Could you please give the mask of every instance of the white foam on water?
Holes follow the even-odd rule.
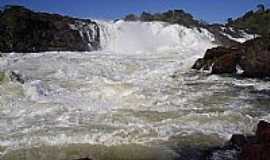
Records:
[[[55,52],[31,53],[24,55],[15,53],[1,60],[1,68],[10,71],[17,70],[29,79],[25,84],[6,82],[0,85],[0,145],[12,149],[50,144],[85,143],[110,145],[128,143],[138,143],[142,144],[166,140],[178,134],[192,134],[200,132],[208,135],[216,134],[224,138],[235,132],[244,133],[251,133],[254,125],[260,117],[248,115],[252,105],[247,104],[247,110],[239,111],[240,106],[235,105],[246,102],[241,99],[242,92],[234,94],[233,84],[238,82],[231,78],[224,78],[217,76],[209,77],[193,73],[189,68],[198,56],[202,56],[207,48],[215,46],[212,42],[213,38],[211,34],[205,30],[192,29],[177,25],[169,25],[165,23],[155,22],[144,23],[140,22],[126,22],[120,21],[116,23],[106,22],[99,22],[102,26],[102,42],[103,50],[92,52]],[[243,80],[239,83],[247,84],[251,82]],[[264,82],[258,82],[259,86]]]

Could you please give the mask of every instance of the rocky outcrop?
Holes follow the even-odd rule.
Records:
[[[255,11],[253,10],[249,11],[242,16],[234,20],[230,19],[226,25],[226,26],[235,28],[239,29],[243,29],[251,33],[262,35],[270,34],[270,9],[266,9],[265,7],[259,6],[257,10]]]
[[[235,135],[233,135],[231,139],[225,146],[212,149],[207,153],[206,160],[222,159],[223,157],[227,157],[224,159],[239,160],[270,160],[270,123],[261,120],[257,126],[256,136]]]
[[[162,13],[158,13],[152,14],[147,12],[143,12],[140,16],[135,16],[137,15],[131,14],[129,15],[124,18],[125,21],[141,21],[146,22],[155,21],[159,21],[166,22],[172,24],[179,24],[188,27],[200,27],[202,26],[200,22],[199,21],[194,19],[192,15],[188,13],[183,10],[169,10],[169,11]]]
[[[243,70],[243,76],[252,77],[256,77],[261,78],[270,76],[270,37],[266,36],[267,37],[262,37],[251,40],[246,42],[242,44],[239,44],[229,48],[223,47],[219,47],[207,50],[204,57],[196,61],[192,68],[199,70],[211,70],[211,74],[223,74],[225,73],[234,74],[237,72],[237,68]]]
[[[226,27],[225,25],[217,24],[213,24],[211,25],[205,25],[205,28],[215,36],[215,43],[222,46],[227,47],[229,47],[234,46],[239,44],[238,39],[242,39],[244,36],[245,32],[242,30],[240,30],[234,29],[230,27]]]
[[[87,20],[79,19],[53,14],[34,12],[21,6],[6,6],[4,10],[0,14],[0,52],[30,52],[53,51],[86,51],[97,50],[100,46],[100,37],[99,28],[97,24],[91,20]]]

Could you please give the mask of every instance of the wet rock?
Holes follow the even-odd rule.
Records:
[[[200,69],[207,70],[211,70],[213,66],[214,67],[213,74],[229,73],[233,73],[236,72],[236,67],[238,56],[239,55],[234,53],[237,51],[237,48],[231,48],[219,47],[215,47],[217,48],[208,49],[205,54],[203,58],[198,59],[195,63],[192,68],[195,69],[199,70]]]
[[[204,64],[204,59],[203,58],[199,58],[194,64],[192,67],[192,69],[201,70],[199,69],[203,68]]]
[[[6,6],[0,16],[0,52],[31,52],[54,51],[86,51],[97,50],[100,46],[99,27],[95,22],[88,20],[79,19],[53,14],[34,12],[21,6]]]
[[[236,147],[243,147],[247,142],[247,140],[245,136],[244,135],[236,134],[232,136],[230,140],[230,144]]]
[[[239,64],[244,71],[244,75],[250,77],[256,77],[261,78],[265,77],[270,76],[270,36],[268,37],[263,37],[252,40],[247,42],[243,44],[243,54],[240,59]]]
[[[269,123],[265,121],[260,121],[257,127],[256,135],[257,141],[258,143],[269,144],[270,144],[270,123]]]
[[[214,64],[213,65],[212,70],[212,74],[217,74],[232,73],[236,73],[237,58],[236,55],[232,54],[226,54],[218,58]]]
[[[245,147],[242,148],[241,159],[242,160],[270,160],[270,123],[269,123],[265,121],[260,121],[257,127],[256,136],[256,143],[249,143],[243,146]]]
[[[18,83],[24,84],[25,83],[24,76],[18,72],[14,71],[10,71],[12,72],[9,72],[9,77],[11,81],[20,82]]]
[[[197,60],[192,68],[199,70],[201,69],[206,70],[211,70],[212,74],[225,74],[223,73],[235,74],[237,71],[237,66],[239,66],[243,71],[242,75],[248,77],[264,78],[270,76],[270,36],[265,36],[267,37],[262,37],[251,40],[239,45],[228,48],[223,47],[219,47],[207,50],[204,57]]]
[[[248,144],[250,145],[245,145],[242,150],[241,159],[239,160],[270,160],[270,145],[268,144],[269,145],[255,144]]]

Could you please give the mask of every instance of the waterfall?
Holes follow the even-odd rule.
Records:
[[[187,28],[187,27],[175,24],[172,25],[167,23],[161,22],[127,22],[120,20],[121,21],[114,22],[98,21],[101,33],[101,48],[104,50],[119,54],[145,54],[149,53],[154,54],[167,52],[188,53],[202,53],[208,48],[212,47],[215,39],[213,35],[205,29],[199,28]]]

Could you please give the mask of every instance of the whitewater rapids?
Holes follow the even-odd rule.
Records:
[[[121,21],[114,23],[100,21],[102,44],[102,50],[93,52],[52,52],[23,54],[14,53],[0,59],[0,69],[8,71],[15,71],[26,77],[26,84],[6,80],[0,86],[0,156],[6,154],[15,149],[37,147],[46,145],[53,146],[68,144],[96,144],[108,146],[125,144],[160,145],[173,139],[179,139],[191,135],[206,135],[209,139],[216,137],[222,141],[228,139],[233,133],[252,133],[255,124],[261,119],[270,119],[269,110],[269,95],[270,83],[258,80],[246,79],[237,79],[229,77],[209,76],[205,73],[197,73],[189,69],[195,60],[203,55],[206,49],[215,46],[213,35],[206,30],[192,29],[177,25],[169,25],[165,23],[155,22],[144,23],[138,22],[125,22]]]

